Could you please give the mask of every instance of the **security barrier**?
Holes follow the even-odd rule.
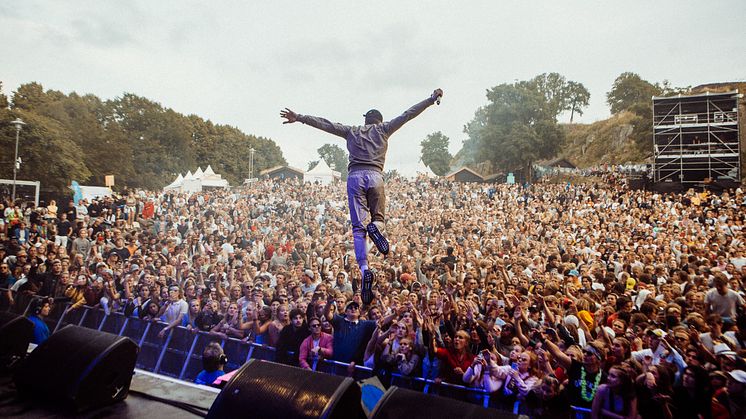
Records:
[[[68,324],[76,325],[128,337],[135,341],[140,347],[136,366],[141,369],[192,382],[202,369],[201,355],[207,344],[214,341],[219,342],[229,360],[224,369],[228,372],[237,369],[250,359],[274,361],[276,357],[276,348],[269,346],[232,338],[222,338],[208,332],[196,331],[179,326],[169,329],[161,338],[160,333],[168,324],[157,321],[148,321],[135,317],[128,317],[118,312],[106,313],[101,309],[85,306],[73,310],[69,309],[70,303],[54,305],[49,315],[45,320],[51,330],[56,331]],[[490,398],[490,393],[480,389],[415,377],[404,376],[396,373],[387,374],[383,383],[426,393],[460,400],[489,407],[495,407],[494,398]],[[313,370],[340,376],[349,376],[358,381],[377,376],[381,378],[372,368],[330,360],[322,359],[314,361],[312,365]],[[517,404],[513,408],[517,412]]]

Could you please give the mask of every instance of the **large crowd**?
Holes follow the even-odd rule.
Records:
[[[305,368],[322,358],[368,366],[381,375],[415,376],[484,389],[502,407],[511,409],[517,400],[522,411],[535,416],[563,416],[572,406],[589,409],[591,417],[634,418],[743,418],[746,413],[746,316],[744,304],[746,194],[741,189],[715,194],[698,191],[676,194],[634,191],[613,177],[578,185],[541,183],[522,185],[451,183],[441,179],[387,180],[386,233],[392,248],[385,258],[373,249],[368,262],[376,271],[373,303],[364,306],[359,293],[361,274],[355,261],[344,185],[265,180],[239,190],[218,190],[189,195],[137,191],[80,203],[2,204],[0,285],[13,310],[35,304],[29,315],[37,319],[37,342],[46,338],[42,318],[53,304],[69,300],[69,311],[88,305],[166,324],[161,337],[177,326],[213,334],[216,340],[230,337],[277,347],[279,361]]]

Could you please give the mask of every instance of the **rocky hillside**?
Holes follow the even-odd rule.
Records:
[[[606,163],[610,164],[643,163],[649,160],[652,156],[652,138],[647,142],[635,140],[637,130],[648,128],[640,125],[645,122],[631,112],[622,112],[607,119],[590,124],[569,124],[563,125],[566,130],[566,144],[559,156],[566,158],[580,168]]]

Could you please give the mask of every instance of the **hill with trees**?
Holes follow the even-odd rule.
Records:
[[[116,189],[135,187],[150,189],[159,189],[171,182],[178,173],[210,165],[233,185],[240,184],[248,176],[250,149],[255,148],[254,163],[255,173],[267,168],[287,163],[279,147],[273,140],[246,134],[232,126],[216,124],[195,115],[184,115],[151,100],[129,93],[111,100],[103,100],[92,94],[80,95],[75,92],[68,94],[53,90],[45,90],[41,84],[34,82],[22,85],[8,97],[4,95],[0,83],[0,150],[13,150],[15,145],[15,128],[8,122],[18,117],[28,124],[22,129],[20,155],[23,161],[18,174],[19,179],[41,180],[43,190],[51,192],[64,192],[72,180],[95,185],[103,185],[105,175],[115,175]],[[0,178],[12,178],[12,153],[4,153],[0,159]]]

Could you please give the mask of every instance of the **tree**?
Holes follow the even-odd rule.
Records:
[[[321,158],[333,169],[341,173],[342,180],[347,180],[348,170],[347,164],[349,160],[347,152],[339,146],[335,144],[325,144],[317,150]]]
[[[307,171],[309,171],[315,167],[320,161],[321,160],[311,160],[310,162],[309,160],[307,167]]]
[[[613,114],[626,110],[641,102],[650,103],[652,97],[662,93],[661,88],[643,79],[637,74],[630,72],[624,72],[615,79],[611,89],[607,94],[607,101]]]
[[[590,92],[580,83],[573,81],[569,81],[563,76],[557,73],[544,73],[533,78],[529,82],[545,99],[545,109],[548,114],[553,115],[555,119],[563,112],[567,111],[571,111],[571,123],[575,112],[582,115],[582,109],[589,105]]]
[[[479,162],[487,160],[496,168],[506,172],[520,170],[530,179],[532,163],[537,160],[554,156],[564,141],[564,133],[557,124],[553,105],[548,105],[546,96],[534,81],[523,81],[512,84],[502,84],[487,91],[487,97],[490,103],[476,112],[475,119],[466,126],[465,130],[470,137],[468,141],[474,144],[478,152]]]
[[[582,84],[571,81],[567,85],[569,100],[569,106],[571,114],[570,119],[570,123],[573,123],[574,114],[576,113],[581,116],[583,115],[583,109],[589,106],[590,93]]]
[[[422,152],[421,157],[423,163],[432,170],[435,175],[442,176],[447,174],[450,169],[450,163],[452,156],[448,150],[449,142],[449,138],[440,132],[435,132],[427,136],[421,143]]]

